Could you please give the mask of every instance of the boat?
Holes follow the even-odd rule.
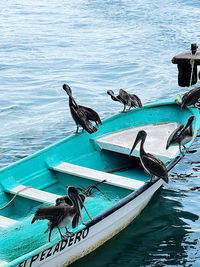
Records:
[[[98,131],[90,135],[85,131],[79,134],[73,134],[63,140],[0,170],[0,204],[5,207],[0,210],[0,266],[32,267],[37,266],[66,266],[93,251],[125,228],[145,208],[156,191],[163,185],[164,181],[157,177],[150,183],[150,176],[141,165],[138,145],[130,158],[129,154],[137,134],[141,130],[148,132],[145,144],[145,150],[162,160],[169,172],[183,158],[178,145],[171,146],[166,150],[167,139],[174,130],[181,124],[185,124],[190,116],[194,115],[193,128],[194,133],[192,140],[186,144],[186,149],[191,146],[196,136],[200,125],[199,110],[193,107],[181,108],[174,98],[148,104],[141,108],[137,108],[125,113],[120,113],[104,120]],[[40,206],[55,205],[55,200],[61,196],[66,195],[66,186],[70,186],[86,188],[97,182],[103,182],[97,186],[104,194],[97,190],[92,192],[93,196],[88,196],[84,203],[89,215],[83,210],[83,224],[81,220],[75,229],[69,228],[73,235],[65,239],[61,239],[57,230],[53,232],[51,242],[48,242],[48,234],[45,234],[47,220],[41,220],[31,224],[35,212]]]

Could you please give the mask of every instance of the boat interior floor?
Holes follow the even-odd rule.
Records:
[[[141,130],[145,130],[147,133],[147,137],[144,145],[145,151],[149,152],[155,155],[164,161],[174,158],[177,154],[179,150],[178,146],[171,146],[166,151],[166,146],[168,138],[173,131],[177,128],[178,124],[175,122],[169,122],[167,123],[148,124],[142,126],[134,127],[110,133],[93,140],[95,142],[97,149],[110,151],[117,152],[123,154],[129,155],[131,149],[137,134]],[[133,155],[139,157],[139,149],[140,145],[138,144],[132,154]]]

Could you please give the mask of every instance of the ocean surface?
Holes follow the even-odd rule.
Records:
[[[67,96],[62,87],[63,83],[69,84],[78,103],[89,106],[98,111],[102,120],[122,110],[122,106],[118,103],[113,102],[105,92],[110,89],[117,93],[120,88],[136,94],[141,98],[143,104],[153,101],[185,93],[189,88],[180,88],[177,83],[177,66],[172,64],[171,60],[173,56],[190,49],[190,43],[200,43],[200,3],[196,0],[170,0],[166,1],[156,0],[104,0],[100,1],[94,0],[52,1],[42,0],[0,0],[0,147],[0,168],[4,167],[66,137],[75,131],[75,125],[70,115]],[[155,196],[139,217],[123,231],[94,252],[75,263],[72,267],[85,266],[99,267],[130,266],[200,266],[200,192],[192,189],[200,184],[200,141],[198,137],[192,147],[198,151],[193,154],[189,154],[170,172],[170,183],[162,188]]]

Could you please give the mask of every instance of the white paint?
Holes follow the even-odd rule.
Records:
[[[0,260],[0,267],[3,266],[9,262],[3,261]]]
[[[7,217],[3,216],[0,215],[0,226],[1,228],[10,226],[18,222],[18,221]]]
[[[80,166],[74,164],[66,163],[68,162],[63,162],[58,165],[51,168],[54,169],[52,170],[58,171],[76,176],[83,178],[90,179],[96,181],[101,181],[106,180],[106,182],[105,183],[116,186],[128,189],[132,189],[131,190],[140,188],[144,183],[144,182],[133,179],[120,176],[93,169]]]
[[[19,185],[7,191],[13,194],[19,193],[18,194],[19,196],[30,199],[36,201],[41,202],[45,202],[53,204],[55,204],[56,199],[62,196],[55,194],[47,192],[30,187],[22,185]]]

